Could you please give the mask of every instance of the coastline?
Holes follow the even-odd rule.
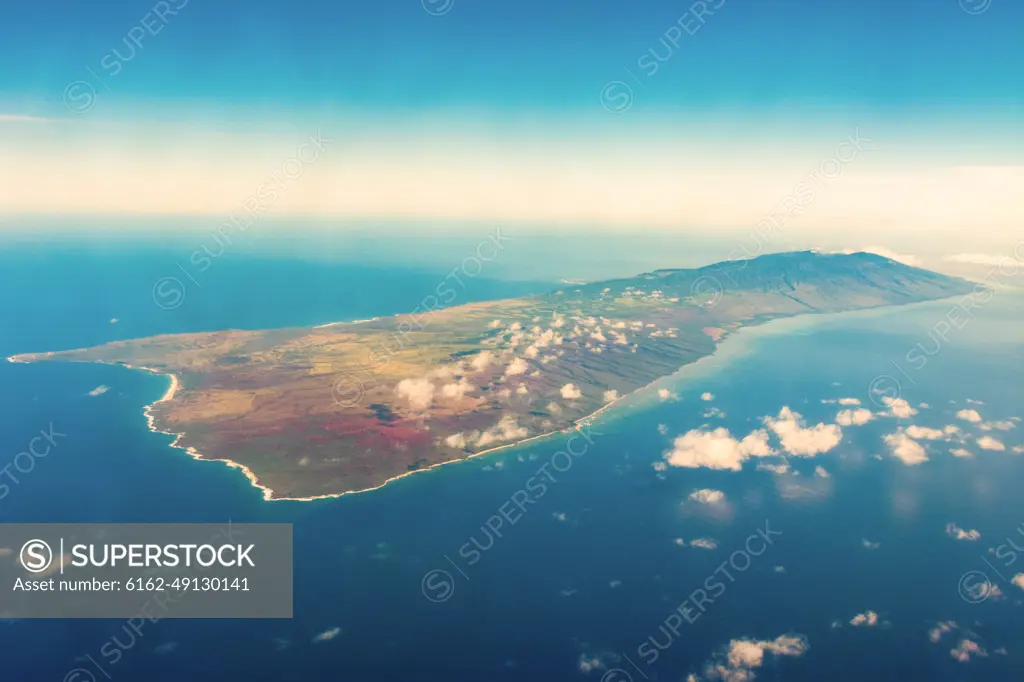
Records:
[[[261,483],[255,472],[247,466],[227,458],[213,458],[205,456],[194,447],[179,444],[186,433],[160,430],[152,411],[157,405],[173,400],[182,388],[182,383],[176,375],[148,367],[97,361],[101,364],[124,367],[170,378],[170,384],[161,398],[143,408],[149,430],[155,433],[174,436],[171,447],[185,451],[193,459],[208,462],[219,462],[231,468],[240,470],[252,486],[260,490],[264,501],[287,501],[304,502],[335,498],[378,490],[397,480],[444,466],[464,462],[499,451],[518,447],[525,444],[550,438],[591,426],[594,420],[614,407],[622,407],[626,399],[644,395],[660,383],[678,381],[683,373],[692,374],[695,369],[711,366],[712,360],[728,360],[740,356],[743,348],[731,349],[742,331],[748,331],[742,337],[746,340],[756,335],[749,330],[767,334],[786,334],[803,327],[818,325],[840,316],[883,314],[887,311],[905,307],[935,305],[950,299],[946,298],[898,305],[886,305],[856,310],[826,313],[806,313],[741,325],[722,334],[712,351],[645,385],[601,406],[595,411],[576,420],[568,427],[500,445],[456,459],[448,460],[389,478],[377,486],[304,497],[276,497],[273,489]],[[8,362],[26,364],[32,361],[18,360],[16,355],[7,358]],[[49,352],[37,354],[43,358],[54,354]],[[726,345],[731,347],[723,352]]]

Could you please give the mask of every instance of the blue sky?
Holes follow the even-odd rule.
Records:
[[[321,134],[337,141],[272,210],[360,218],[513,220],[699,227],[752,225],[852,134],[869,137],[872,145],[816,203],[807,227],[907,229],[963,231],[980,221],[1004,235],[1019,229],[1020,198],[1009,188],[1024,178],[1024,49],[1020,48],[1024,6],[1015,0],[798,0],[612,1],[377,0],[373,2],[246,0],[122,0],[99,3],[41,0],[9,6],[0,29],[0,55],[8,66],[0,77],[0,176],[10,192],[0,199],[1,213],[223,213],[238,204],[304,140]],[[608,188],[622,188],[606,211]]]
[[[0,44],[6,67],[0,85],[0,100],[23,103],[40,115],[59,113],[63,90],[71,80],[88,78],[87,66],[108,82],[115,100],[217,107],[233,104],[261,104],[284,110],[317,106],[375,108],[590,109],[605,82],[622,77],[626,68],[643,78],[635,62],[650,49],[673,57],[649,80],[640,106],[695,108],[740,107],[766,108],[803,103],[837,106],[874,106],[891,109],[927,107],[1003,110],[1024,103],[1021,75],[1024,59],[1020,38],[1024,6],[1011,0],[964,0],[965,4],[992,2],[984,12],[972,16],[955,0],[708,0],[705,24],[694,35],[684,34],[676,47],[659,42],[667,30],[689,11],[691,3],[656,0],[566,2],[455,0],[445,15],[433,16],[416,0],[379,0],[368,2],[245,0],[168,0],[165,21],[149,20],[157,35],[144,35],[135,55],[113,79],[99,62],[116,47],[123,57],[132,54],[121,39],[155,8],[153,0],[87,3],[71,0],[12,3],[0,28]]]

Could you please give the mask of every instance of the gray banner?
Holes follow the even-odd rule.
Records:
[[[292,618],[292,528],[290,524],[225,524],[0,524],[0,618],[265,618]]]

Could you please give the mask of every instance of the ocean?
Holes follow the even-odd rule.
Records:
[[[1024,365],[1024,295],[1001,289],[967,321],[940,336],[935,330],[951,302],[781,321],[736,333],[711,357],[658,384],[671,394],[663,400],[654,388],[599,416],[568,459],[565,440],[542,441],[404,478],[376,491],[311,502],[266,502],[236,469],[193,459],[147,428],[142,409],[165,393],[168,379],[116,367],[72,364],[0,364],[0,468],[43,431],[54,440],[50,453],[16,470],[0,503],[0,522],[285,522],[294,524],[295,616],[292,620],[160,620],[134,632],[121,620],[0,622],[5,680],[125,681],[520,680],[631,682],[686,679],[738,638],[768,641],[789,633],[806,639],[802,656],[765,655],[753,671],[761,680],[1010,680],[1024,661],[1024,590],[1010,581],[1024,566],[1007,543],[1024,549],[1024,454],[1012,450],[1023,445]],[[225,258],[200,276],[163,252],[115,250],[36,250],[23,246],[0,255],[6,286],[0,296],[0,355],[62,349],[157,333],[316,324],[412,310],[448,271],[277,259]],[[694,430],[744,436],[788,406],[810,425],[834,423],[843,399],[857,399],[874,417],[863,425],[843,426],[840,445],[814,457],[789,457],[786,474],[764,470],[753,457],[739,471],[663,466],[676,438]],[[937,430],[956,424],[966,443],[918,439],[929,460],[911,467],[896,458],[885,438],[912,425]],[[546,282],[490,279],[485,276],[469,280],[458,303],[546,290]],[[181,304],[169,310],[153,300],[154,282],[175,276],[187,291]],[[506,514],[515,493],[542,481],[545,491],[515,515]],[[916,414],[879,417],[898,395]],[[963,638],[982,648],[961,661],[950,654]],[[699,489],[720,491],[725,497],[711,505],[689,499]],[[956,540],[949,524],[981,533],[978,540]],[[928,633],[941,621],[957,623],[933,643]],[[981,422],[956,417],[961,410],[978,411]],[[978,575],[994,585],[977,598]],[[987,436],[1004,449],[979,447]]]

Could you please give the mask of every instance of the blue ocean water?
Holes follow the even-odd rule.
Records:
[[[0,467],[42,430],[61,433],[49,455],[36,460],[0,502],[0,521],[289,522],[295,527],[295,617],[290,620],[161,620],[134,634],[122,620],[0,622],[5,679],[22,680],[395,680],[682,680],[734,639],[803,634],[811,647],[802,657],[768,657],[756,673],[765,680],[1004,680],[1022,668],[1023,592],[1009,580],[1024,568],[986,551],[1013,539],[1024,548],[1024,455],[1011,452],[1024,442],[1024,425],[993,433],[1005,451],[979,449],[980,426],[955,418],[958,409],[976,409],[990,422],[1024,416],[1024,296],[1003,290],[944,340],[931,330],[951,309],[948,301],[873,312],[782,321],[737,334],[714,357],[662,383],[678,396],[662,402],[652,390],[595,421],[579,457],[564,458],[555,439],[405,478],[375,492],[312,502],[266,502],[236,470],[190,458],[147,429],[141,409],[164,393],[167,380],[119,368],[69,364],[0,364]],[[6,286],[0,298],[0,355],[83,346],[118,338],[197,329],[267,327],[355,319],[413,308],[436,285],[438,273],[280,261],[223,260],[171,311],[154,304],[152,286],[174,264],[161,254],[108,252],[44,256],[28,250],[2,258]],[[791,457],[788,475],[757,469],[753,459],[740,471],[654,467],[677,436],[705,425],[743,436],[786,405],[814,424],[833,421],[840,406],[821,401],[854,397],[876,413],[897,393],[919,412],[909,419],[882,417],[844,430],[841,445],[812,459]],[[952,457],[949,443],[922,441],[930,460],[912,468],[893,458],[882,437],[910,424],[938,428],[954,423],[972,433],[970,458]],[[949,654],[964,631],[928,641],[935,622],[955,620],[988,654],[961,664]],[[464,300],[526,293],[539,283],[471,281]],[[688,621],[668,620],[714,574],[725,586]],[[982,571],[1003,594],[979,601],[963,597],[962,575]],[[518,490],[545,488],[513,521],[498,521]],[[687,499],[703,487],[723,491],[726,503],[708,507]],[[959,543],[945,533],[948,522],[981,532],[981,541]],[[879,615],[876,627],[852,627],[848,621],[869,609]],[[675,539],[714,538],[717,549],[682,548]],[[338,627],[340,635],[315,643],[316,634]]]

